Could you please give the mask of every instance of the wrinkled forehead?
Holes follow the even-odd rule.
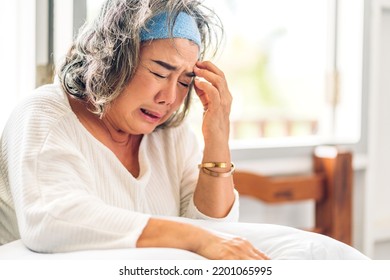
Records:
[[[197,45],[188,39],[178,38],[172,39],[160,39],[146,42],[141,45],[140,53],[140,57],[141,61],[162,60],[178,66],[183,66],[186,68],[190,67],[192,69],[193,67],[199,59],[199,49]]]

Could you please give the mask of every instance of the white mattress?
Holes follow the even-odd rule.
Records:
[[[269,224],[249,223],[226,223],[178,218],[172,218],[182,221],[197,225],[216,232],[219,234],[225,234],[239,236],[247,238],[253,244],[273,259],[302,259],[300,260],[317,259],[324,260],[329,259],[333,260],[342,259],[366,259],[368,258],[355,249],[338,241],[322,235],[304,231],[289,227]],[[106,259],[163,260],[181,260],[204,259],[204,258],[194,253],[183,250],[168,248],[130,248],[110,250],[97,250],[74,252],[50,254],[44,254],[33,252],[24,246],[21,240],[16,241],[0,246],[0,259]]]

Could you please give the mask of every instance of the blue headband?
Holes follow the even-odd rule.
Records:
[[[146,23],[146,27],[142,29],[140,33],[140,37],[141,41],[144,41],[156,39],[179,38],[184,38],[190,40],[194,42],[201,48],[201,38],[200,33],[194,18],[186,13],[182,12],[179,13],[174,23],[174,25],[171,36],[168,26],[168,12],[163,12],[153,17]]]

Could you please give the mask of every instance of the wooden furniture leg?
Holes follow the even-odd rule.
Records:
[[[323,229],[323,233],[338,240],[350,245],[352,244],[352,190],[353,180],[352,153],[348,151],[329,151],[326,153],[316,151],[313,156],[314,172],[318,174],[325,174],[325,179],[324,198],[316,202],[316,227]],[[334,147],[328,147],[333,149],[337,149]]]

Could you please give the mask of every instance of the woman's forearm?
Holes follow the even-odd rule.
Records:
[[[221,236],[196,226],[186,223],[162,219],[150,218],[147,224],[137,242],[136,247],[160,247],[181,249],[190,251],[200,255],[208,259],[268,259],[268,257],[243,238],[231,236]]]
[[[217,167],[210,168],[211,170],[200,169],[198,183],[194,195],[194,202],[200,212],[208,216],[218,218],[225,217],[229,212],[234,202],[234,189],[232,176],[229,175],[231,161],[229,145],[228,144],[229,139],[230,123],[229,118],[232,102],[232,98],[223,72],[212,63],[208,61],[198,62],[194,68],[194,71],[197,77],[203,78],[206,82],[196,78],[194,84],[196,93],[201,101],[205,111],[203,117],[202,131],[205,145],[202,163],[223,162],[227,163],[227,166],[223,168]],[[227,177],[223,176],[211,176],[218,175],[218,173],[228,175]]]
[[[189,224],[173,221],[162,219],[150,218],[148,223],[144,229],[136,244],[137,247],[165,247],[182,249],[194,252],[197,250],[197,246],[196,242],[198,241],[200,236],[205,235],[205,231],[199,228]]]
[[[234,188],[232,176],[224,177],[215,177],[205,173],[200,169],[197,186],[194,195],[194,202],[200,212],[208,216],[216,218],[223,218],[228,214],[234,202]],[[223,173],[231,171],[231,165],[230,167],[231,159],[228,144],[224,145],[205,145],[204,154],[202,162],[225,162],[229,165],[225,168],[210,168],[214,172],[219,172]]]

